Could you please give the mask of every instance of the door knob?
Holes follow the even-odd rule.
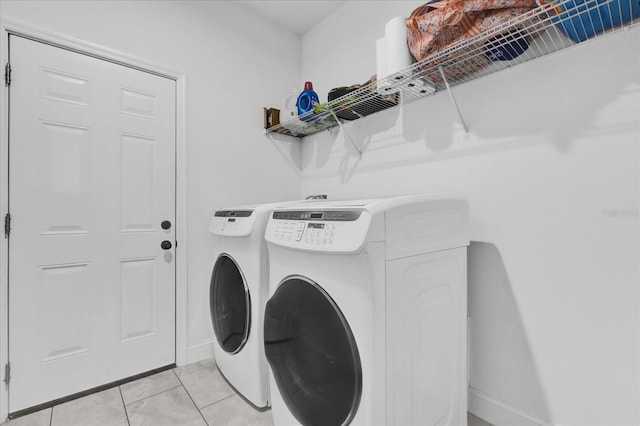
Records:
[[[162,240],[161,247],[162,249],[167,250],[171,249],[172,245],[171,241],[165,240],[163,242]]]
[[[161,227],[163,230],[167,230],[171,228],[171,222],[167,220],[165,220],[161,222]]]

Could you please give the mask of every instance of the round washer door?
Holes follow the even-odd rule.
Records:
[[[316,283],[302,277],[291,277],[282,282],[266,305],[264,329],[265,353],[281,396],[296,419],[304,425],[336,426],[349,424],[358,409],[362,390],[362,372],[359,354],[353,334],[344,316],[332,298]]]
[[[250,296],[244,277],[235,261],[228,254],[223,254],[218,257],[213,269],[210,286],[210,310],[214,330],[219,346],[225,351],[232,354],[240,351],[248,339],[251,319]]]

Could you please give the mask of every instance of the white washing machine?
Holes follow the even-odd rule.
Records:
[[[275,207],[291,203],[276,203],[235,207],[217,210],[210,223],[209,231],[218,237],[217,251],[211,277],[209,293],[211,317],[216,341],[214,345],[215,361],[220,371],[234,388],[257,407],[269,407],[269,393],[268,370],[263,348],[263,322],[264,307],[268,294],[268,267],[266,246],[264,240],[264,232],[269,215]]]
[[[275,425],[398,425],[467,425],[466,249],[469,245],[467,202],[424,195],[413,195],[385,199],[335,202],[278,208],[271,215],[265,233],[269,255],[269,299],[265,308],[264,331],[265,352],[270,369],[272,411]]]

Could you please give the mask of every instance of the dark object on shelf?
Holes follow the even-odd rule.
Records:
[[[528,49],[529,44],[519,30],[515,29],[507,33],[499,35],[489,40],[485,45],[485,54],[488,59],[492,61],[509,61],[519,56]]]
[[[621,1],[617,0],[571,0],[567,1],[545,0],[538,0],[539,5],[554,5],[546,11],[558,29],[575,42],[581,42],[605,30],[615,27],[640,16],[640,0]]]
[[[340,87],[332,89],[328,94],[329,108],[335,113],[337,117],[347,120],[353,120],[396,106],[398,103],[396,94],[382,96],[371,91],[376,89],[374,78],[362,85],[355,85],[347,87]],[[331,102],[344,96],[343,102]]]
[[[273,126],[280,124],[280,121],[279,116],[280,110],[279,109],[271,108],[263,108],[264,110],[264,128],[267,129]]]

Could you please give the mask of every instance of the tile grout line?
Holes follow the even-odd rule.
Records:
[[[120,394],[122,403],[123,409],[124,410],[127,422],[127,426],[128,424],[130,426],[130,422],[127,411],[122,392],[121,386],[118,386],[119,394]]]
[[[207,408],[233,397],[237,395],[235,392],[234,393],[216,401],[209,404],[201,408],[203,409]]]
[[[171,370],[174,374],[178,380],[196,409],[203,420],[205,424],[205,425],[210,426],[206,419],[203,415],[200,409],[193,399],[189,392],[187,388],[182,381],[179,376],[175,371],[175,368]]]
[[[131,405],[137,403],[169,391],[180,387],[184,387],[181,383],[177,385],[155,393],[149,395],[133,401],[131,401],[128,403],[124,403],[124,399],[123,402],[124,406]]]

